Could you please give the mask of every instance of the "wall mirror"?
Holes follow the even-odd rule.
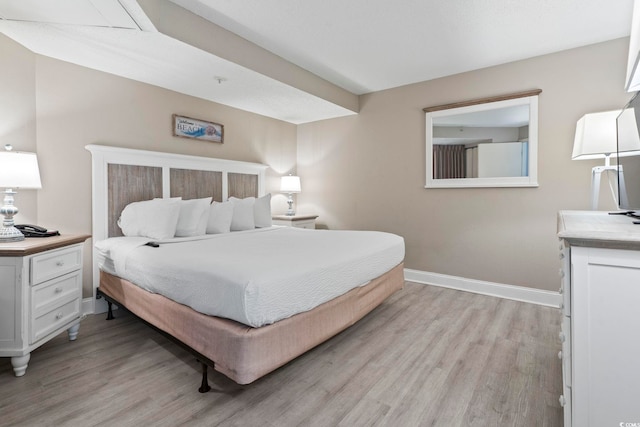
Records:
[[[538,109],[538,96],[542,90],[530,90],[532,91],[424,108],[426,115],[426,188],[499,187],[537,187]]]

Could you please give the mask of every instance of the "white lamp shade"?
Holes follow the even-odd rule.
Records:
[[[297,176],[288,175],[281,178],[281,184],[280,191],[287,193],[297,193],[301,192],[301,187],[300,178]]]
[[[0,153],[0,187],[5,188],[10,188],[37,189],[41,188],[41,183],[38,165],[37,157],[35,153],[19,152],[5,151]]]
[[[572,155],[572,159],[590,159],[603,158],[610,154],[615,157],[617,150],[617,141],[616,118],[620,114],[620,110],[605,112],[586,114],[577,122],[575,137]]]
[[[637,111],[632,107],[624,109],[617,119],[618,141],[618,156],[622,157],[625,156],[640,155],[640,140],[639,129],[637,125],[638,115],[639,111]]]

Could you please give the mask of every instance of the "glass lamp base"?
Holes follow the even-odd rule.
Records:
[[[0,243],[9,242],[21,241],[25,239],[25,236],[16,228],[12,226],[8,227],[1,226],[0,229]]]
[[[295,211],[293,208],[293,200],[292,195],[293,194],[289,193],[287,201],[288,205],[288,209],[285,215],[289,216],[293,216],[295,215]]]

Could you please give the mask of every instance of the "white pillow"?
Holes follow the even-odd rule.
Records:
[[[212,197],[207,198],[184,200],[180,201],[180,212],[175,233],[175,237],[186,237],[197,236],[206,234],[206,229],[208,220],[209,208],[211,203]]]
[[[207,221],[206,232],[208,234],[217,234],[230,232],[231,223],[234,210],[234,206],[231,201],[223,202],[218,202],[214,201],[209,208],[208,223]]]
[[[124,235],[129,237],[134,236],[147,237],[158,240],[166,239],[174,237],[180,211],[180,201],[176,200],[162,199],[153,200],[130,203],[124,208],[118,221],[118,225],[121,229]]]
[[[254,205],[254,217],[255,227],[261,228],[262,227],[272,227],[271,202],[271,195],[270,193],[262,197],[256,199]]]
[[[230,227],[231,231],[238,231],[247,230],[255,228],[254,209],[255,198],[251,197],[240,199],[233,197],[229,198],[233,205],[233,215]]]

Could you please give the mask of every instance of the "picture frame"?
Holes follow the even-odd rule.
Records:
[[[200,140],[218,143],[223,143],[224,137],[224,126],[221,124],[194,118],[174,114],[172,115],[173,127],[173,136]]]

